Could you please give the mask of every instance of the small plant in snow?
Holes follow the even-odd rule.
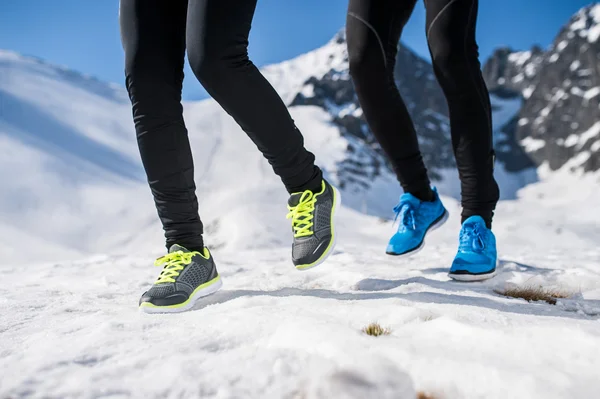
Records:
[[[437,399],[436,397],[430,394],[422,392],[418,392],[417,394],[417,398],[415,399]]]
[[[508,297],[525,299],[525,300],[530,302],[535,301],[544,301],[554,306],[559,298],[567,298],[571,296],[570,293],[554,288],[547,288],[540,286],[537,287],[529,286],[513,287],[500,290],[495,290],[496,293]]]
[[[362,331],[368,335],[375,336],[388,335],[392,332],[387,328],[384,328],[377,323],[372,323],[367,326]]]
[[[432,314],[428,314],[420,317],[423,322],[426,322],[434,320],[435,316]]]

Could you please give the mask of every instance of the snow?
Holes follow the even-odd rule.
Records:
[[[600,37],[600,4],[596,4],[580,10],[569,27],[571,31],[576,32],[580,37],[585,38],[591,43],[595,43]]]
[[[535,87],[534,85],[530,85],[530,86],[524,89],[523,91],[523,95],[525,99],[526,99],[530,98],[533,93],[535,89]]]
[[[512,79],[513,83],[518,83],[524,80],[524,77],[523,73],[519,73]]]
[[[428,237],[426,249],[410,260],[385,256],[383,249],[393,230],[390,216],[401,189],[390,174],[381,175],[361,196],[342,191],[338,248],[326,264],[307,272],[297,272],[290,263],[290,223],[285,219],[287,195],[267,162],[233,120],[212,101],[185,104],[185,115],[195,158],[199,202],[208,240],[224,282],[223,290],[199,303],[193,311],[177,315],[147,315],[137,312],[137,299],[159,273],[151,264],[162,252],[162,233],[139,162],[129,107],[123,90],[8,52],[0,52],[0,92],[4,106],[0,119],[0,170],[17,172],[0,174],[0,272],[6,281],[0,289],[0,397],[99,398],[156,397],[265,398],[412,398],[418,389],[449,398],[592,398],[600,387],[596,374],[600,363],[600,249],[600,210],[589,206],[600,196],[599,175],[533,170],[511,175],[500,164],[495,171],[506,199],[498,204],[494,229],[499,242],[500,265],[498,277],[483,283],[464,284],[450,281],[446,274],[455,252],[460,221],[456,170],[443,171],[439,188],[451,216],[448,224]],[[322,108],[309,106],[289,109],[325,174],[335,182],[338,162],[345,159],[348,143]],[[326,47],[282,65],[267,68],[283,97],[293,99],[311,73],[325,73],[344,56],[335,40]],[[553,305],[505,298],[494,291],[516,284],[539,284],[569,291],[572,296]],[[518,115],[522,99],[493,98],[495,139],[503,138],[499,129]],[[375,338],[362,334],[361,329],[373,321],[391,329],[391,335]],[[591,141],[595,136],[589,132],[580,135]],[[572,165],[581,165],[583,154]],[[524,143],[527,149],[540,143]]]
[[[564,98],[568,96],[564,90],[560,89],[556,89],[554,94],[551,100],[551,102],[555,103]]]
[[[560,55],[558,53],[554,53],[554,55],[553,53],[549,59],[549,62],[553,63],[557,61],[559,59]]]
[[[354,114],[358,109],[355,103],[348,103],[339,105],[332,102],[328,101],[326,105],[328,111],[333,115],[343,118],[344,116]]]
[[[547,117],[550,114],[551,108],[552,107],[548,106],[546,107],[540,111],[540,115],[543,117]]]
[[[535,124],[539,124],[543,123],[545,119],[549,116],[552,111],[557,105],[561,99],[568,98],[569,94],[568,94],[562,89],[555,89],[552,97],[546,96],[548,103],[541,111],[540,109],[539,115],[534,121]],[[571,92],[577,95],[578,92],[574,89],[572,89]]]
[[[286,104],[290,103],[301,89],[305,82],[311,77],[321,78],[328,72],[332,70],[344,70],[348,59],[346,42],[339,40],[339,35],[344,34],[341,32],[323,47],[299,56],[293,59],[277,64],[264,67],[260,70],[273,86],[277,88],[282,98]]]
[[[583,97],[585,94],[585,92],[578,87],[572,87],[571,89],[571,93],[575,95]]]
[[[310,84],[306,85],[305,85],[300,92],[300,94],[304,95],[306,98],[310,98],[314,96],[315,95],[314,90],[314,85]]]
[[[576,60],[572,62],[570,66],[570,70],[573,71],[577,70],[581,65],[581,62],[578,60]]]
[[[591,43],[593,43],[597,41],[600,37],[600,5],[596,5],[590,10],[590,14],[594,20],[594,24],[590,29],[588,34],[588,38]]]
[[[0,342],[0,394],[17,398],[33,392],[52,397],[173,397],[268,398],[300,396],[310,398],[353,397],[414,398],[413,388],[451,397],[472,398],[482,397],[573,398],[592,397],[600,387],[596,373],[600,351],[600,275],[597,268],[600,254],[590,233],[598,234],[598,213],[582,205],[597,192],[582,184],[575,190],[571,180],[560,179],[529,186],[520,200],[500,204],[496,229],[501,247],[501,274],[486,283],[462,284],[449,281],[446,275],[457,233],[458,203],[444,199],[453,215],[448,226],[431,236],[426,250],[412,260],[398,260],[381,253],[392,226],[347,209],[343,210],[339,249],[328,263],[311,272],[301,273],[291,268],[288,249],[268,248],[236,253],[228,250],[214,250],[226,287],[185,314],[165,316],[139,314],[135,307],[138,296],[157,274],[147,255],[95,257],[86,261],[31,264],[20,278],[2,289],[0,330],[4,338]],[[492,291],[513,284],[541,284],[575,292],[574,298],[554,306],[503,298]],[[391,336],[376,338],[366,336],[359,331],[374,320],[391,329]],[[19,263],[2,264],[5,276],[17,272]]]
[[[536,74],[537,70],[537,66],[532,63],[530,64],[528,64],[525,68],[525,73],[527,77],[532,77]]]
[[[565,165],[565,166],[570,168],[573,169],[581,168],[585,162],[587,162],[591,156],[591,154],[589,151],[585,151],[579,153],[569,160]]]
[[[599,87],[595,87],[586,91],[583,96],[585,98],[583,99],[589,100],[599,95],[600,95],[600,85]]]
[[[564,143],[565,147],[571,147],[577,145],[577,149],[581,148],[590,140],[595,138],[600,135],[600,122],[596,122],[596,123],[589,128],[589,129],[584,132],[577,134],[572,134],[567,137]]]
[[[516,52],[509,55],[508,58],[509,61],[514,63],[518,66],[522,66],[528,61],[529,61],[533,54],[529,51],[524,51],[522,52]]]
[[[520,118],[518,122],[519,127],[520,126],[524,126],[528,124],[529,123],[529,119],[527,118]]]
[[[546,144],[544,140],[531,137],[525,137],[521,142],[521,144],[526,152],[529,153],[534,152],[544,147],[545,147]]]
[[[103,251],[120,244],[128,227],[143,224],[157,217],[151,213],[132,212],[127,204],[136,203],[142,208],[153,204],[141,188],[144,178],[132,128],[131,111],[127,109],[123,88],[118,91],[73,72],[50,66],[31,58],[20,57],[3,51],[0,55],[0,96],[2,100],[2,112],[0,116],[0,170],[13,172],[0,174],[1,191],[0,198],[0,221],[4,248],[20,248],[23,242],[39,245],[40,251],[29,254],[31,261],[45,259],[47,255],[61,251],[65,256],[88,255],[96,250]],[[98,238],[97,230],[105,232]]]
[[[565,40],[563,40],[558,44],[556,48],[558,52],[560,52],[564,50],[568,45],[569,42]]]
[[[575,146],[579,141],[580,140],[580,136],[576,134],[572,134],[567,137],[564,142],[564,146],[569,147]]]
[[[580,12],[578,16],[580,17],[574,21],[570,26],[570,29],[576,31],[582,30],[586,28],[586,24],[585,13]]]

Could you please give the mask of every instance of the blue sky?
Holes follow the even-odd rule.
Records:
[[[103,80],[123,83],[123,58],[118,25],[118,0],[0,0],[0,48],[14,50],[21,53],[40,57],[52,62],[94,75]],[[250,55],[254,62],[260,66],[285,60],[318,47],[326,42],[344,25],[347,0],[259,0],[250,40]],[[538,43],[544,47],[550,44],[562,25],[580,8],[593,2],[589,0],[480,0],[478,26],[478,38],[482,60],[486,60],[496,47],[509,46],[518,49],[526,49]],[[419,0],[412,18],[405,30],[402,40],[419,54],[428,56],[424,31],[425,15],[423,3]],[[190,99],[206,96],[198,83],[194,81],[188,68],[183,97]]]

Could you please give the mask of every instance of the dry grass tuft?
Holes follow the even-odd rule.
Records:
[[[377,323],[372,323],[367,326],[362,331],[368,335],[373,336],[389,335],[391,332],[391,330],[387,328],[383,328],[382,326]]]
[[[417,398],[415,399],[437,399],[436,397],[430,394],[429,394],[421,391],[417,393]]]
[[[421,320],[424,322],[426,322],[434,320],[436,317],[434,315],[430,314],[428,315],[422,316]]]
[[[572,294],[555,288],[546,288],[541,286],[537,287],[529,286],[524,286],[520,287],[513,287],[502,290],[495,290],[496,293],[507,297],[524,299],[529,302],[536,301],[544,301],[554,306],[557,302],[557,299],[562,298],[569,298]]]

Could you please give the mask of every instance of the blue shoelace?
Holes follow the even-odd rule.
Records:
[[[401,220],[401,226],[405,229],[416,230],[416,224],[414,212],[414,208],[407,203],[400,203],[394,207],[395,217],[394,222],[399,219]]]
[[[461,231],[459,241],[460,239],[459,249],[468,252],[472,251],[480,253],[485,249],[484,232],[480,228],[478,224],[472,225],[465,225]]]

